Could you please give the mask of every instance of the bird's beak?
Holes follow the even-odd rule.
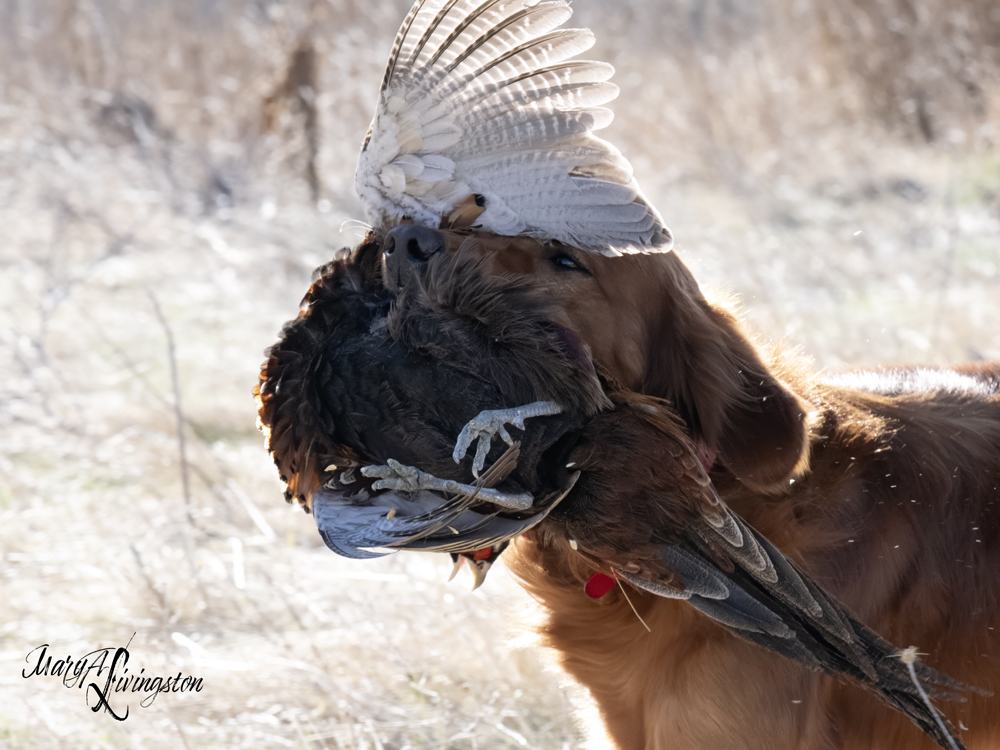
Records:
[[[472,568],[474,576],[474,584],[471,591],[474,591],[480,587],[484,582],[489,569],[492,567],[492,563],[488,561],[473,561],[470,566]]]
[[[474,576],[473,592],[479,588],[485,580],[487,574],[493,563],[499,558],[509,545],[509,541],[503,541],[496,545],[492,545],[475,550],[458,553],[451,553],[454,565],[449,581],[454,578],[464,562],[468,562]]]
[[[453,560],[453,568],[447,580],[450,582],[454,579],[462,567],[465,559],[460,555],[456,553],[450,553]]]

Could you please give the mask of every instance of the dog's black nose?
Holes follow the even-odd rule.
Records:
[[[439,232],[430,228],[414,224],[407,224],[396,227],[387,234],[384,245],[386,257],[404,255],[407,260],[421,262],[426,261],[435,254],[445,249],[445,237]]]
[[[429,269],[428,260],[445,249],[445,238],[443,234],[431,228],[413,224],[405,224],[395,228],[388,233],[383,241],[384,253],[384,277],[387,287],[392,291],[399,291],[413,280],[420,280]]]

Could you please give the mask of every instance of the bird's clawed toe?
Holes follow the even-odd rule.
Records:
[[[535,498],[529,493],[504,493],[492,488],[479,487],[437,477],[411,466],[404,465],[393,459],[388,459],[387,465],[374,465],[363,467],[360,473],[369,478],[376,478],[371,489],[412,492],[427,490],[478,498],[484,503],[491,503],[509,510],[522,511],[532,507]]]
[[[562,408],[552,401],[539,401],[524,406],[499,410],[484,410],[470,421],[459,434],[453,454],[454,461],[458,463],[464,458],[473,441],[479,439],[472,469],[473,475],[477,478],[484,465],[486,457],[491,447],[493,437],[498,436],[508,445],[513,445],[513,440],[504,426],[510,424],[519,429],[524,430],[524,420],[528,418],[561,414]]]

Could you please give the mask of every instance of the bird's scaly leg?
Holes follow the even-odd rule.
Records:
[[[471,420],[459,434],[453,454],[454,461],[458,463],[464,458],[473,440],[479,440],[472,468],[473,475],[478,478],[490,449],[492,439],[496,434],[509,445],[513,445],[513,441],[503,425],[510,424],[522,430],[524,429],[524,420],[528,418],[561,414],[562,408],[552,401],[539,401],[524,406],[508,409],[483,411]]]
[[[427,490],[443,492],[470,497],[475,497],[485,503],[490,503],[510,510],[521,511],[529,509],[533,503],[533,496],[529,493],[512,494],[500,492],[491,488],[482,488],[436,477],[413,467],[404,465],[393,459],[388,459],[387,465],[375,465],[362,467],[361,471],[364,476],[378,479],[371,487],[375,490],[385,489],[409,492]]]

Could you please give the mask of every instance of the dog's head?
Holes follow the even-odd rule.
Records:
[[[383,273],[388,288],[399,288],[418,279],[441,258],[466,257],[492,274],[515,281],[548,301],[555,323],[573,330],[589,348],[592,359],[626,388],[670,400],[691,430],[743,484],[766,493],[779,490],[808,465],[807,404],[767,366],[732,314],[706,300],[692,274],[674,253],[604,257],[555,243],[541,243],[528,237],[505,237],[403,225],[384,237]],[[450,282],[460,286],[464,280],[459,272]]]

